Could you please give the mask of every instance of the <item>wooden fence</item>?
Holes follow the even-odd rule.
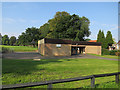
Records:
[[[97,75],[93,75],[81,77],[74,78],[64,79],[50,81],[40,82],[27,83],[21,84],[8,85],[4,85],[3,84],[2,89],[11,89],[20,88],[31,87],[35,86],[48,85],[48,89],[51,90],[52,88],[52,84],[62,83],[76,81],[88,79],[91,79],[91,87],[94,88],[95,86],[95,78],[103,77],[110,76],[114,76],[115,74],[115,81],[118,85],[119,81],[119,76],[120,72],[117,72],[115,73],[101,74]]]

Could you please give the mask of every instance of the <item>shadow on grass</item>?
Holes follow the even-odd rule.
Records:
[[[61,59],[41,59],[40,61],[30,60],[23,60],[9,59],[3,59],[2,62],[2,73],[4,74],[8,73],[6,74],[13,73],[21,75],[25,75],[30,74],[33,70],[34,72],[37,71],[44,71],[45,69],[43,65],[42,64],[54,63],[58,62],[57,63],[63,62],[59,60]],[[37,67],[38,66],[40,67]]]
[[[27,75],[32,73],[33,72],[39,71],[39,72],[47,70],[46,69],[43,64],[54,63],[60,63],[64,61],[62,60],[67,61],[68,61],[68,62],[72,60],[77,61],[79,60],[75,59],[45,59],[37,60],[23,59],[25,60],[21,59],[2,59],[2,74],[7,74],[11,73],[21,75]]]

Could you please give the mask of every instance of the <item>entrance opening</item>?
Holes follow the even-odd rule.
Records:
[[[78,55],[83,53],[84,51],[85,53],[85,47],[72,46],[71,49],[71,55]]]

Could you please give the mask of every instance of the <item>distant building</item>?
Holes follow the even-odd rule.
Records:
[[[112,44],[112,46],[109,46],[109,50],[120,50],[120,39],[117,44]]]
[[[90,40],[87,42],[97,42],[97,40]]]
[[[120,40],[119,40],[116,46],[117,50],[120,50]]]
[[[101,55],[101,43],[95,42],[78,41],[65,40],[61,39],[51,39],[45,38],[43,39],[38,41],[38,52],[43,55],[46,56],[69,56],[77,54],[88,53],[96,54]]]

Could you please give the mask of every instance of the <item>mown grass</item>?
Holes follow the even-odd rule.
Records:
[[[120,88],[120,84],[119,86],[120,83],[118,84],[115,83],[115,81],[111,81],[109,82],[105,82],[100,84],[96,84],[95,87],[96,88]],[[83,88],[90,88],[90,86],[86,86]]]
[[[10,46],[4,45],[0,45],[0,47],[3,47],[8,48],[14,51],[15,52],[23,52],[34,51],[38,49],[30,46]]]
[[[90,55],[92,55],[102,57],[109,58],[118,59],[120,57],[113,55],[101,55],[93,54],[87,53]]]
[[[64,79],[78,77],[86,76],[90,75],[97,74],[109,73],[118,72],[118,61],[107,60],[97,59],[41,59],[40,61],[30,60],[19,60],[7,59],[3,59],[2,64],[3,62],[2,70],[3,68],[2,77],[2,81],[3,85],[8,84],[15,84],[32,82],[36,82],[47,81],[51,80]],[[52,86],[55,88],[76,88],[88,86],[90,85],[90,79],[87,80],[77,81],[65,83],[55,84]],[[97,78],[96,80],[96,84],[100,84],[106,82],[107,82],[115,80],[115,76],[111,76],[109,77],[105,77]],[[39,86],[33,88],[45,88],[48,86],[44,85],[46,86]]]

